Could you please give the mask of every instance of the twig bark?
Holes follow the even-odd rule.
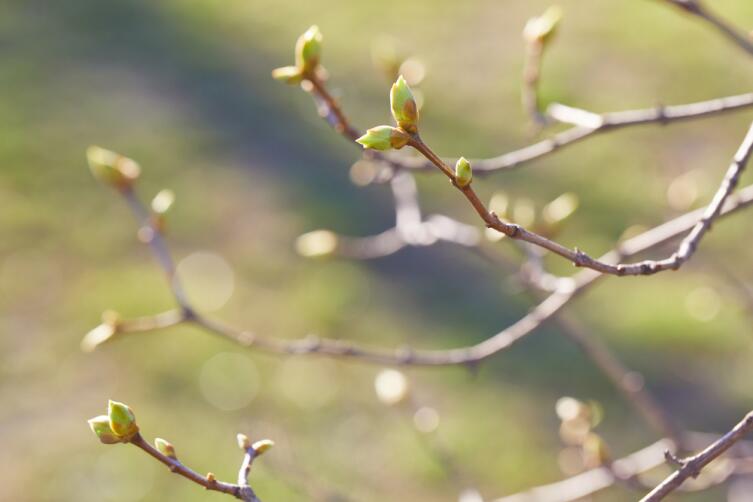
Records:
[[[229,495],[246,502],[261,502],[256,496],[253,490],[249,487],[247,481],[244,485],[243,483],[235,484],[219,481],[210,476],[204,476],[186,466],[176,458],[168,457],[155,448],[138,433],[130,442],[160,462],[167,466],[170,471],[179,475],[211,491],[215,491]]]
[[[640,502],[656,502],[662,500],[673,491],[681,486],[684,481],[691,477],[696,478],[704,467],[724,453],[747,434],[753,432],[753,412],[751,412],[731,430],[698,454],[682,460],[682,466],[668,477],[646,496],[642,498]]]
[[[463,365],[474,364],[506,349],[535,330],[561,310],[576,297],[604,275],[592,270],[584,270],[577,274],[569,281],[564,281],[559,289],[550,295],[519,320],[495,335],[475,345],[448,350],[414,350],[410,348],[391,350],[359,346],[346,341],[322,338],[312,336],[297,340],[290,340],[261,336],[249,331],[242,330],[210,318],[188,307],[180,312],[180,323],[190,323],[201,327],[212,333],[228,338],[242,345],[277,354],[314,354],[332,357],[352,358],[380,364],[431,366]],[[612,262],[642,253],[665,244],[686,232],[695,225],[704,210],[696,210],[674,219],[624,242],[615,250],[601,257],[601,261]],[[727,201],[719,217],[729,215],[753,204],[753,185],[749,185]],[[119,323],[117,335],[141,332],[153,330],[146,318],[141,318],[137,324],[126,320]],[[159,232],[154,232],[148,243],[154,252],[167,247],[163,237]],[[148,219],[140,224],[147,226],[152,225]],[[160,265],[165,266],[164,260],[159,260]],[[166,312],[156,316],[167,316]]]

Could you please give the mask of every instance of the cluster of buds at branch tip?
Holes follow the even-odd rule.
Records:
[[[410,88],[401,74],[391,88],[390,100],[392,115],[398,127],[383,125],[368,129],[367,133],[355,140],[365,148],[379,150],[399,149],[408,144],[412,137],[418,133],[418,108],[414,97]]]
[[[272,75],[274,79],[290,84],[298,84],[304,79],[321,70],[320,65],[322,41],[322,33],[316,25],[313,25],[297,39],[295,50],[295,66],[288,66],[277,68],[272,71]]]
[[[140,175],[140,167],[136,162],[129,158],[123,156],[112,151],[95,146],[91,146],[86,151],[87,159],[90,170],[95,178],[104,183],[120,190],[127,190],[131,188]]]
[[[139,429],[132,411],[128,406],[122,403],[110,400],[108,406],[108,414],[98,416],[88,420],[89,426],[102,443],[107,444],[124,443],[129,441],[135,437],[138,433]]]
[[[472,173],[472,168],[470,163],[465,157],[460,157],[457,161],[455,167],[455,182],[458,187],[463,188],[469,185],[472,181],[473,174]]]
[[[529,19],[524,28],[523,33],[524,39],[529,43],[544,46],[552,39],[556,32],[559,23],[562,17],[562,11],[560,7],[556,6],[551,6],[540,16]]]

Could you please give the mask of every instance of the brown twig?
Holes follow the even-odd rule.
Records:
[[[278,354],[315,354],[324,356],[353,358],[380,364],[434,366],[461,365],[474,364],[508,348],[516,342],[534,331],[600,278],[605,276],[593,270],[584,270],[562,284],[561,288],[550,295],[519,320],[495,335],[475,345],[453,349],[419,351],[408,348],[389,350],[358,346],[345,341],[314,337],[292,340],[260,336],[207,317],[191,308],[181,311],[180,323],[193,324],[243,345]],[[636,255],[662,245],[685,233],[695,225],[704,210],[697,210],[688,213],[622,243],[619,248],[603,256],[601,261],[610,262]],[[725,216],[753,204],[753,185],[749,185],[728,200],[719,216]],[[115,338],[122,334],[144,332],[143,325],[148,324],[143,317],[138,324],[132,324],[127,321],[119,323]],[[167,247],[163,237],[159,232],[154,232],[148,243],[155,253]],[[140,223],[146,226],[151,225],[148,219]],[[165,265],[165,260],[158,260],[161,265]],[[139,201],[134,195],[133,200]]]
[[[689,478],[698,476],[703,468],[724,453],[747,434],[753,431],[753,412],[751,412],[730,431],[696,455],[682,460],[682,466],[668,477],[652,491],[640,500],[643,502],[656,502],[662,500],[673,491],[681,486],[683,482]]]
[[[167,466],[170,471],[184,477],[208,490],[215,491],[229,495],[246,502],[260,502],[256,495],[247,482],[247,474],[246,472],[245,483],[240,483],[241,479],[239,474],[239,484],[234,484],[220,481],[211,476],[204,476],[186,466],[176,458],[169,457],[163,454],[148,442],[138,433],[130,442],[160,462]],[[244,465],[247,464],[244,457]]]
[[[578,267],[590,268],[599,272],[618,276],[649,275],[668,270],[676,270],[691,258],[703,237],[710,229],[713,222],[718,216],[724,203],[736,186],[753,150],[753,123],[747,133],[736,153],[714,197],[698,222],[680,244],[675,252],[667,258],[659,260],[646,260],[641,262],[612,264],[591,257],[577,248],[572,250],[539,234],[528,230],[516,224],[503,221],[494,213],[489,211],[481,201],[470,184],[461,187],[455,183],[455,177],[451,168],[425,144],[417,134],[412,137],[408,144],[417,150],[449,178],[470,203],[486,225],[512,238],[531,243],[572,261]]]

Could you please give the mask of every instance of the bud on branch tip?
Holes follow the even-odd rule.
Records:
[[[111,151],[95,146],[90,146],[86,152],[88,162],[90,170],[94,177],[100,181],[106,184],[122,190],[130,188],[140,175],[140,168],[136,162],[128,158]]]
[[[260,440],[254,443],[251,447],[254,451],[257,456],[264,454],[268,450],[274,446],[274,441],[267,439],[263,439],[265,440]]]
[[[410,135],[401,129],[383,125],[367,129],[367,133],[355,140],[365,148],[380,150],[399,149],[405,146],[410,139]]]
[[[531,18],[526,24],[523,31],[523,35],[526,41],[530,43],[545,44],[551,40],[556,32],[559,23],[562,17],[562,11],[560,7],[556,6],[551,6],[540,16]]]
[[[413,133],[417,132],[418,118],[418,109],[414,97],[410,88],[401,74],[391,88],[390,97],[391,108],[392,114],[399,127],[409,133]]]
[[[110,426],[109,417],[105,415],[102,415],[89,419],[88,423],[91,429],[103,444],[113,444],[121,442],[123,440],[113,432]]]
[[[301,73],[306,73],[315,70],[319,63],[321,54],[322,34],[317,26],[313,25],[304,33],[298,39],[296,45],[296,50],[295,54],[297,67]]]
[[[128,441],[138,433],[139,429],[136,423],[135,415],[129,407],[123,403],[110,400],[108,406],[108,414],[110,427],[114,433],[125,441]]]
[[[462,156],[456,163],[455,170],[455,182],[460,188],[464,188],[470,184],[472,180],[472,169],[471,165],[469,161]]]

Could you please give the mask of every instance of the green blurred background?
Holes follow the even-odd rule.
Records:
[[[264,501],[313,500],[456,500],[463,489],[473,488],[489,499],[564,476],[557,461],[562,447],[553,403],[564,394],[601,403],[605,418],[597,428],[617,455],[627,453],[657,439],[585,357],[553,328],[544,329],[470,373],[463,368],[406,370],[417,405],[435,409],[440,425],[428,434],[416,430],[410,406],[386,407],[372,390],[379,367],[356,362],[276,357],[242,349],[196,329],[182,328],[130,337],[87,355],[78,350],[80,339],[109,307],[127,316],[147,315],[172,306],[171,297],[147,249],[135,239],[135,225],[121,199],[91,178],[84,160],[85,147],[95,143],[131,156],[143,165],[141,191],[145,199],[167,186],[178,194],[168,235],[197,301],[231,322],[274,336],[294,338],[311,333],[385,346],[450,347],[482,341],[525,313],[533,299],[512,284],[508,274],[452,244],[409,250],[376,261],[308,260],[297,255],[292,244],[301,233],[323,226],[348,235],[368,235],[392,226],[392,200],[386,186],[355,187],[347,174],[359,151],[331,132],[302,91],[272,81],[270,69],[292,63],[294,41],[311,23],[321,26],[330,85],[358,127],[388,122],[388,81],[371,66],[372,40],[388,34],[426,65],[422,135],[441,155],[491,156],[531,141],[519,100],[523,23],[549,5],[541,1],[351,1],[69,0],[65,1],[5,0],[0,9],[0,499],[101,501],[222,500],[175,476],[133,447],[99,445],[85,420],[104,411],[109,397],[132,405],[147,438],[168,437],[189,466],[233,481],[240,459],[235,432],[274,439],[278,445],[254,466],[252,484]],[[694,430],[724,431],[752,406],[751,298],[743,291],[753,276],[749,246],[753,225],[743,214],[717,226],[686,269],[647,278],[609,279],[570,309],[637,371],[682,425]],[[599,111],[687,102],[749,91],[753,68],[747,56],[700,23],[656,1],[562,0],[565,20],[545,63],[541,97]],[[651,126],[603,135],[512,172],[482,179],[476,186],[485,199],[497,189],[540,206],[567,190],[578,194],[582,205],[560,239],[596,255],[608,250],[628,226],[651,226],[687,209],[668,202],[667,189],[681,175],[698,195],[684,199],[689,209],[708,201],[744,133],[751,111],[665,127]],[[418,177],[423,208],[477,224],[468,206],[436,174]],[[753,3],[745,0],[718,0],[713,8],[745,29],[753,26]],[[593,500],[633,500],[636,495],[614,488]],[[722,500],[724,488],[686,500]],[[213,273],[192,273],[191,264],[211,264]],[[572,273],[566,262],[551,260],[553,271]]]

